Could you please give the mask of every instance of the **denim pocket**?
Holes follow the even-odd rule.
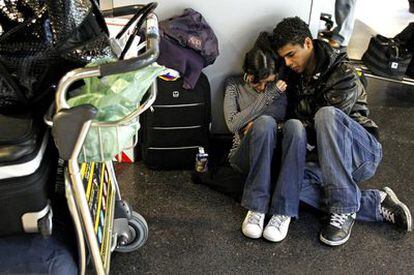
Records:
[[[356,169],[353,171],[352,176],[355,182],[361,182],[367,180],[372,177],[375,173],[378,165],[378,162],[366,161]]]
[[[354,139],[352,150],[352,163],[353,169],[352,176],[355,182],[359,182],[364,181],[372,177],[375,173],[380,162],[382,158],[382,151],[381,144],[376,141],[373,137],[369,136],[364,138]]]

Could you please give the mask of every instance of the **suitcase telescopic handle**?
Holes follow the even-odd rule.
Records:
[[[114,17],[125,16],[133,14],[141,9],[146,6],[143,4],[132,4],[134,5],[129,5],[118,7],[113,7],[109,9],[103,10],[101,12],[104,17]]]
[[[71,108],[66,100],[69,87],[75,82],[82,79],[94,77],[100,77],[114,74],[125,73],[137,70],[149,65],[155,61],[156,61],[159,55],[159,36],[158,21],[157,16],[153,13],[149,13],[146,18],[146,30],[145,34],[147,46],[145,52],[133,58],[125,60],[120,60],[116,62],[101,65],[96,67],[80,68],[75,69],[69,72],[64,76],[63,76],[58,85],[56,93],[56,113],[63,109]]]

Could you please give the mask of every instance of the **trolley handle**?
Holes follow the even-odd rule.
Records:
[[[56,93],[56,111],[58,112],[62,109],[70,108],[70,107],[66,99],[66,95],[70,86],[75,82],[82,79],[95,77],[99,77],[128,72],[137,70],[149,65],[155,61],[156,61],[159,55],[159,33],[157,16],[153,13],[149,13],[146,19],[146,30],[145,34],[146,36],[147,50],[143,53],[131,59],[123,60],[94,67],[80,68],[75,69],[69,72],[64,76],[63,76],[58,85]]]
[[[124,73],[136,70],[146,66],[153,62],[158,58],[159,54],[159,34],[157,17],[153,14],[149,14],[147,18],[146,25],[146,30],[147,46],[148,50],[144,53],[134,58],[123,60],[117,62],[104,64],[100,66],[100,76],[105,76],[115,74]]]

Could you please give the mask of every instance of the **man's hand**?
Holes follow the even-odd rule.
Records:
[[[252,128],[253,124],[253,121],[251,121],[242,129],[243,135],[246,135],[248,131]]]
[[[287,87],[287,86],[286,82],[282,80],[278,80],[276,83],[276,87],[282,92],[286,92],[285,91]]]

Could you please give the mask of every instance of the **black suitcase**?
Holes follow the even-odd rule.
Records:
[[[9,117],[0,115],[0,127],[2,134],[0,140],[0,236],[21,233],[31,233],[40,232],[44,235],[49,235],[51,232],[51,224],[52,212],[48,198],[49,182],[52,169],[54,165],[53,160],[49,154],[48,141],[48,136],[47,132],[36,124],[33,119],[26,117]]]
[[[147,167],[154,169],[193,169],[195,164],[195,157],[199,147],[203,147],[207,150],[210,124],[211,120],[211,113],[210,84],[205,74],[201,73],[194,89],[189,90],[182,88],[183,84],[182,79],[174,81],[166,81],[158,78],[158,92],[156,100],[152,106],[152,110],[146,111],[140,118],[141,127],[140,134],[140,144],[142,158]]]

